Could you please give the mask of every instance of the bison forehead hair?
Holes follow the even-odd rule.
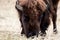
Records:
[[[21,4],[23,8],[24,13],[27,13],[27,15],[33,18],[34,16],[35,18],[40,14],[46,9],[46,5],[44,1],[34,0],[27,0],[27,3],[26,0],[24,5]],[[43,4],[43,5],[42,6],[42,4]]]
[[[17,0],[17,5],[16,6],[19,10],[21,7],[19,6],[25,6],[29,8],[29,7],[34,8],[32,7],[36,6],[34,7],[39,6],[39,9],[43,10],[41,11],[45,11],[45,10],[47,6],[44,1],[45,0]],[[37,4],[38,4],[38,5],[37,6]]]

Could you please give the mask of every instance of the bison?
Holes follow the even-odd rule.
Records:
[[[15,8],[16,8],[20,16],[20,18],[22,30],[21,34],[24,34],[28,37],[36,35],[38,36],[40,30],[43,36],[43,34],[46,34],[46,32],[45,32],[47,29],[50,23],[50,18],[49,17],[53,18],[52,19],[53,24],[53,28],[54,32],[58,33],[57,32],[56,24],[57,12],[56,14],[57,10],[58,1],[60,0],[17,0]],[[51,15],[51,16],[50,17],[50,15]]]

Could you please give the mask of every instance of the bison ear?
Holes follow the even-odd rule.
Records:
[[[23,7],[17,4],[16,3],[15,8],[16,8],[21,11],[23,11]]]
[[[19,2],[17,0],[15,7],[17,9],[21,11],[23,11],[23,7],[17,3]]]

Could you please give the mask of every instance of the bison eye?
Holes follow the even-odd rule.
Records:
[[[29,17],[28,16],[24,16],[24,22],[29,22]]]

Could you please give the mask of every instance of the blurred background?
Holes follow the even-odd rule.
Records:
[[[23,35],[22,37],[20,33],[21,33],[21,28],[22,30],[21,25],[20,21],[19,23],[19,18],[16,8],[15,10],[15,6],[16,0],[0,0],[0,40],[38,40],[42,40],[40,35],[37,39],[36,37],[33,39],[30,38],[28,39]],[[47,34],[44,40],[60,40],[60,1],[58,5],[57,18],[57,24],[58,34],[54,35],[56,34],[53,34],[53,30],[52,21],[51,23],[47,31],[46,30]]]

